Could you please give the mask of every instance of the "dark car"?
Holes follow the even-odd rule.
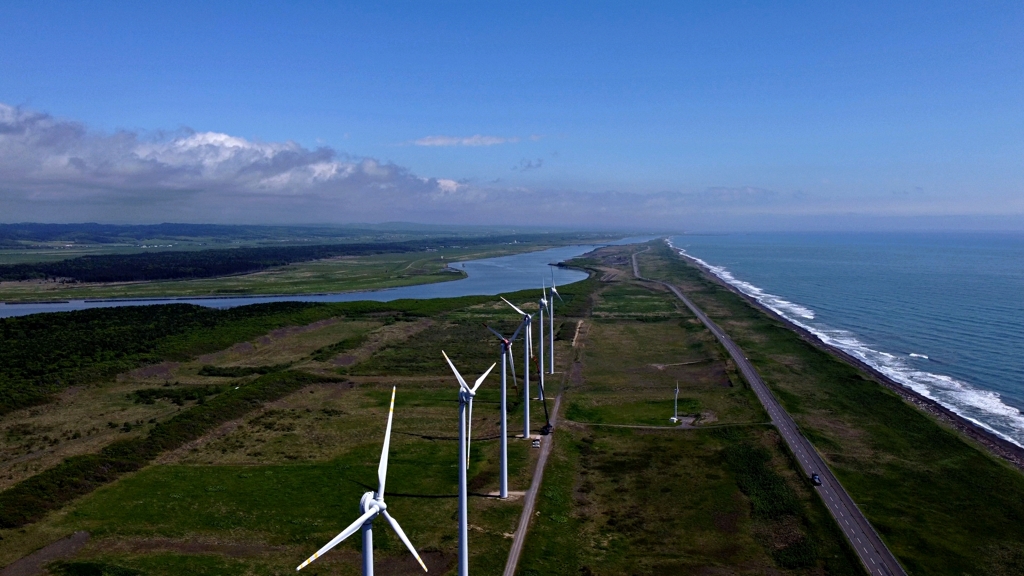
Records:
[[[822,482],[820,477],[818,473],[813,473],[810,475],[810,479],[813,485],[817,486],[821,486]]]

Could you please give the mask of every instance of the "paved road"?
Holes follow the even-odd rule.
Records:
[[[907,576],[905,571],[882,541],[868,521],[810,443],[800,432],[796,424],[773,395],[742,351],[721,328],[713,322],[687,297],[675,286],[664,282],[643,278],[640,274],[635,253],[632,258],[634,276],[639,279],[658,283],[670,289],[702,322],[715,336],[726,349],[757,396],[798,461],[806,477],[817,471],[823,483],[816,490],[857,554],[862,563],[871,575],[888,576]]]
[[[553,436],[549,435],[542,438],[540,454],[529,489],[526,493],[523,509],[519,523],[516,529],[503,576],[514,576],[531,520],[534,514],[536,499],[540,489],[545,466],[552,448]],[[562,396],[560,392],[556,398],[550,421],[553,428],[556,424]]]

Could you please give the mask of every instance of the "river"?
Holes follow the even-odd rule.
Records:
[[[550,264],[564,261],[586,253],[602,246],[628,244],[648,241],[655,237],[631,237],[608,243],[566,246],[507,256],[453,263],[451,267],[466,271],[467,277],[453,281],[377,290],[322,294],[311,294],[215,297],[192,297],[157,299],[127,299],[75,300],[39,303],[0,303],[0,318],[30,315],[39,313],[72,311],[96,308],[181,303],[186,303],[221,309],[262,303],[288,301],[314,302],[387,301],[402,299],[422,299],[447,298],[474,295],[490,295],[540,287],[544,283],[550,284],[553,272],[556,285],[565,285],[585,279],[587,274],[577,270],[555,267]]]

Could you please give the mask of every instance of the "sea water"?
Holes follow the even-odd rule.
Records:
[[[858,358],[903,385],[937,401],[962,416],[1023,447],[1024,443],[1024,234],[969,233],[867,234],[815,234],[684,235],[671,238],[672,245],[692,256],[715,275],[826,342]]]

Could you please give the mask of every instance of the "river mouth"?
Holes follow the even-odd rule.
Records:
[[[465,278],[446,282],[373,290],[333,293],[247,296],[225,296],[72,300],[44,302],[0,303],[0,318],[4,318],[51,312],[64,312],[108,307],[177,304],[192,304],[221,309],[257,304],[277,302],[328,302],[376,301],[384,302],[402,299],[427,299],[469,296],[492,295],[534,288],[540,289],[543,284],[550,285],[553,279],[556,285],[567,285],[587,278],[586,272],[554,265],[587,253],[603,246],[647,242],[655,236],[625,238],[609,243],[564,246],[533,252],[454,263],[451,268],[467,273]]]

